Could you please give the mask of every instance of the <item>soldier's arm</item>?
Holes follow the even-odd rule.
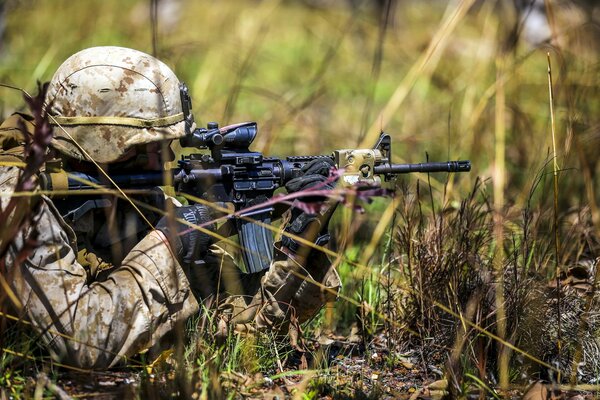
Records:
[[[325,254],[309,247],[296,248],[290,249],[278,241],[275,245],[274,259],[269,268],[259,280],[252,280],[248,278],[243,278],[246,283],[245,288],[245,296],[234,295],[227,298],[222,306],[223,315],[240,330],[248,329],[248,323],[252,323],[253,327],[259,329],[274,329],[284,333],[288,329],[295,329],[293,322],[302,323],[313,317],[325,303],[335,300],[341,286],[341,281],[334,266]],[[315,232],[310,232],[302,226],[301,231],[294,232],[310,242],[315,242]],[[285,222],[283,227],[291,225]]]
[[[142,350],[157,346],[163,336],[172,330],[176,323],[186,319],[198,310],[198,304],[191,293],[187,279],[182,269],[171,255],[166,239],[161,232],[153,231],[134,247],[124,260],[121,267],[114,270],[105,281],[89,283],[86,271],[77,261],[70,230],[60,218],[49,200],[44,199],[34,220],[39,244],[23,263],[11,269],[12,288],[22,305],[22,309],[50,349],[56,359],[77,367],[98,369],[112,366]],[[1,204],[5,206],[18,173],[16,168],[9,168],[0,173]],[[22,249],[28,232],[22,232],[14,240],[9,253],[9,260]]]
[[[283,233],[280,240],[275,245],[274,260],[260,281],[260,286],[246,297],[232,296],[225,305],[232,322],[245,329],[245,323],[252,322],[256,328],[285,330],[309,319],[327,302],[336,298],[341,285],[340,280],[335,268],[325,254],[306,244],[313,243],[321,247],[329,241],[328,223],[337,205],[337,200],[328,200],[324,197],[312,199],[320,205],[313,212],[303,211],[299,204],[294,204],[284,217],[282,225]],[[327,190],[333,189],[333,183],[329,176],[333,161],[325,159],[317,159],[303,167],[304,175],[289,181],[285,186],[289,193],[297,192],[316,187]],[[290,336],[294,338],[294,334],[290,329]]]

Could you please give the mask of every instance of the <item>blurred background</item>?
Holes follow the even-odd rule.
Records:
[[[48,81],[60,63],[76,51],[92,46],[113,45],[132,47],[155,55],[170,65],[191,90],[197,122],[218,121],[222,124],[253,120],[259,123],[259,136],[253,148],[272,154],[322,154],[337,148],[372,145],[380,129],[392,134],[396,162],[421,162],[428,154],[431,159],[468,158],[473,161],[473,175],[490,178],[495,157],[506,159],[504,182],[508,200],[522,203],[529,194],[533,180],[549,159],[551,147],[547,52],[552,60],[557,143],[560,168],[576,168],[568,173],[570,186],[582,172],[582,162],[592,175],[597,166],[596,150],[600,144],[598,66],[600,8],[595,1],[573,0],[422,1],[410,0],[231,0],[218,2],[194,0],[91,0],[76,2],[65,0],[1,0],[0,82],[34,92],[37,80]],[[24,106],[18,91],[1,88],[0,116],[5,117]],[[564,194],[571,201],[585,189],[582,183]],[[461,179],[468,189],[473,180]]]

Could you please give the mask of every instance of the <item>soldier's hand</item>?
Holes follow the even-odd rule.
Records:
[[[296,200],[292,205],[288,222],[285,226],[281,242],[287,253],[291,252],[306,257],[311,250],[294,239],[291,235],[286,235],[286,233],[301,237],[318,245],[323,246],[329,241],[328,224],[338,202],[334,200],[327,201],[327,196],[305,196],[300,200]],[[313,160],[303,167],[304,174],[300,177],[291,180],[285,185],[288,192],[293,193],[305,190],[332,190],[335,185],[335,180],[331,179],[330,174],[334,165],[333,160],[326,158]],[[302,206],[300,202],[305,203],[314,203],[311,207]]]
[[[214,219],[209,208],[202,205],[194,205],[175,208],[172,216],[166,216],[161,219],[156,226],[156,229],[162,231],[167,237],[174,253],[181,264],[187,267],[196,260],[200,259],[205,255],[213,241],[209,231],[215,231],[215,224],[210,222]]]
[[[335,182],[330,179],[330,173],[334,165],[333,160],[326,158],[316,159],[306,164],[302,169],[303,175],[299,177],[292,179],[285,184],[288,193],[294,193],[309,189],[322,190],[330,190],[334,188]],[[323,201],[324,197],[318,196],[317,198],[303,199],[306,201]]]

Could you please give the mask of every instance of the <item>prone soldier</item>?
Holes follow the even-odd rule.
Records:
[[[259,273],[244,274],[236,267],[232,257],[217,244],[211,233],[213,213],[209,207],[200,205],[186,206],[157,189],[137,195],[131,193],[127,199],[115,194],[105,194],[98,200],[41,196],[33,218],[38,235],[37,244],[22,263],[14,260],[26,245],[27,231],[12,238],[0,237],[9,246],[6,259],[7,275],[17,311],[32,324],[55,359],[79,368],[102,369],[114,366],[126,358],[145,350],[155,353],[169,345],[168,339],[180,323],[199,313],[201,304],[217,297],[220,315],[231,328],[276,329],[285,332],[293,327],[292,320],[302,322],[314,315],[325,302],[335,298],[340,285],[338,274],[325,255],[289,237],[274,244],[274,254],[269,268]],[[150,55],[131,49],[116,47],[96,47],[80,51],[66,60],[52,78],[46,97],[47,111],[55,130],[48,156],[71,170],[99,174],[99,169],[123,173],[162,170],[164,162],[174,159],[169,144],[194,129],[193,119],[183,103],[180,82],[170,68]],[[26,116],[13,115],[0,128],[4,166],[0,166],[0,207],[5,208],[12,195],[21,170],[12,162],[22,159],[22,142],[16,139],[20,125],[32,127]],[[323,204],[315,214],[293,207],[282,225],[283,230],[309,241],[324,244],[328,222],[335,205],[318,198]],[[304,167],[304,174],[287,184],[288,191],[299,191],[316,184],[331,189],[328,177],[331,164],[324,160],[318,160]],[[149,208],[137,207],[140,203],[150,204]]]

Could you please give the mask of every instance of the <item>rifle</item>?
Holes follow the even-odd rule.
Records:
[[[335,150],[332,155],[292,156],[283,159],[267,156],[249,149],[258,132],[257,123],[249,122],[219,128],[217,123],[211,122],[204,128],[199,128],[179,140],[182,147],[207,150],[211,153],[192,153],[178,161],[178,167],[169,171],[170,178],[177,192],[184,193],[212,202],[232,203],[236,211],[235,216],[229,220],[222,232],[228,232],[225,236],[237,234],[242,248],[252,250],[242,252],[247,272],[258,272],[268,268],[272,257],[273,234],[264,226],[280,215],[272,205],[259,206],[272,198],[276,189],[284,186],[290,180],[302,175],[302,169],[307,163],[320,158],[330,158],[338,169],[342,169],[340,180],[342,186],[387,187],[393,185],[396,175],[417,172],[466,172],[471,170],[470,161],[453,161],[410,164],[394,164],[391,160],[391,137],[383,131],[373,149],[349,149]],[[59,189],[76,190],[93,189],[99,187],[112,187],[104,179],[84,173],[59,171],[42,173],[40,179],[42,189],[53,191]],[[111,175],[111,179],[121,188],[132,189],[150,188],[165,185],[165,171],[156,171],[137,174]],[[98,207],[98,200],[89,200],[76,210],[70,210],[70,214],[87,212],[90,208]],[[252,223],[259,220],[262,224]]]

